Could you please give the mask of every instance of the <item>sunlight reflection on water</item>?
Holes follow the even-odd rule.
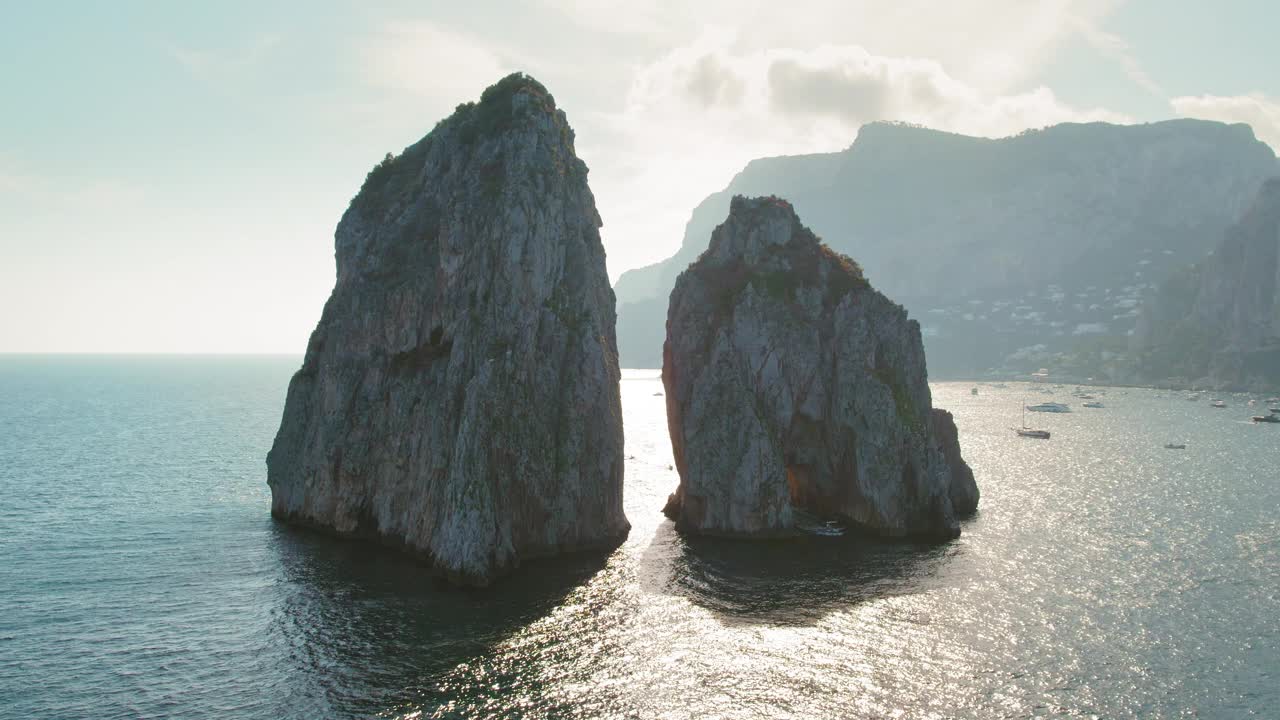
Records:
[[[682,538],[659,511],[676,484],[657,374],[627,371],[622,387],[626,428],[628,541],[607,557],[575,557],[533,564],[486,592],[445,588],[404,557],[279,526],[268,519],[262,459],[274,433],[285,383],[297,361],[169,361],[170,365],[20,368],[0,363],[0,493],[0,552],[0,717],[511,717],[1110,717],[1266,715],[1280,700],[1273,674],[1280,661],[1280,528],[1275,519],[1280,428],[1250,426],[1243,401],[1218,412],[1174,394],[1111,389],[1104,409],[1034,417],[1054,433],[1048,442],[1013,437],[1024,390],[935,384],[935,404],[955,412],[965,453],[983,490],[981,509],[954,543],[930,545],[819,537],[757,542]],[[1188,451],[1166,451],[1168,441],[1187,441]]]

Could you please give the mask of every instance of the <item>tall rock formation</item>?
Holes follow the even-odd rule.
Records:
[[[849,149],[836,153],[759,159],[748,164],[725,189],[710,196],[692,212],[681,249],[667,261],[624,273],[615,286],[619,304],[619,344],[624,367],[657,367],[668,296],[677,276],[706,249],[711,230],[723,220],[732,195],[780,194],[793,202],[802,218],[837,251],[856,257],[883,290],[921,320],[933,377],[967,377],[1002,364],[1021,349],[1045,343],[1050,353],[1088,341],[1108,350],[1124,351],[1143,293],[1174,271],[1202,257],[1245,208],[1260,182],[1277,172],[1276,155],[1245,126],[1195,120],[1178,120],[1141,125],[1064,124],[1001,139],[979,138],[902,125],[875,123],[864,126]],[[1026,356],[1030,371],[1047,364],[1066,371],[1058,363]]]
[[[375,538],[419,553],[460,583],[485,584],[523,559],[620,541],[630,528],[623,514],[623,443],[614,308],[586,165],[575,156],[573,131],[544,86],[517,73],[486,89],[478,104],[466,103],[417,143],[372,170],[336,230],[337,281],[299,369],[290,383],[282,423],[267,462],[274,517],[342,534]]]
[[[855,262],[828,249],[800,221],[789,203],[774,197],[732,199],[728,219],[713,232],[709,249],[679,277],[671,294],[663,366],[669,427],[681,483],[665,509],[683,531],[763,536],[793,531],[797,508],[825,518],[839,518],[881,535],[952,537],[959,533],[956,517],[975,510],[979,491],[961,455],[951,414],[932,409],[919,325],[903,309],[872,288]]]
[[[1264,181],[1252,204],[1236,225],[1227,230],[1219,245],[1205,260],[1170,279],[1146,302],[1132,343],[1139,364],[1138,379],[1145,381],[1169,381],[1236,389],[1280,389],[1280,177]]]

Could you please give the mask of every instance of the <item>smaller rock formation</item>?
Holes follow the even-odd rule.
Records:
[[[979,491],[961,455],[952,415],[932,408],[919,325],[903,309],[872,288],[855,262],[830,250],[802,224],[789,203],[775,197],[748,199],[738,196],[732,200],[728,219],[713,232],[709,249],[679,277],[670,298],[663,366],[669,427],[681,483],[664,510],[683,532],[761,536],[794,532],[799,510],[881,535],[950,538],[959,534],[957,517],[975,510]]]
[[[613,294],[609,287],[597,213],[584,164],[575,154],[573,130],[544,86],[517,73],[486,89],[478,104],[466,103],[419,142],[373,169],[336,231],[337,282],[289,388],[280,429],[266,462],[274,517],[336,533],[376,539],[421,554],[455,581],[482,585],[528,558],[620,542],[630,528],[623,513],[623,442]]]

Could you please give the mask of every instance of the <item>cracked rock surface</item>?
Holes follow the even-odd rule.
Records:
[[[789,203],[776,197],[733,198],[727,220],[714,231],[708,250],[679,277],[670,298],[663,366],[668,419],[680,483],[664,510],[683,532],[763,536],[793,533],[801,515],[840,520],[864,531],[887,536],[955,537],[959,532],[957,518],[976,509],[979,489],[961,455],[955,426],[948,412],[932,409],[920,329],[903,308],[872,288],[855,262],[826,248],[800,221]]]
[[[630,527],[623,513],[623,441],[615,331],[615,307],[586,166],[575,154],[573,130],[543,85],[517,73],[487,89],[478,103],[464,104],[420,141],[373,169],[336,230],[337,282],[308,345],[303,365],[290,382],[282,423],[267,462],[274,517],[344,535],[372,538],[418,553],[457,582],[482,585],[529,558],[621,542]]]

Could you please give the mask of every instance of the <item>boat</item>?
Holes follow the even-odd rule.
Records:
[[[973,387],[972,389],[971,387],[971,395],[976,396],[979,394],[978,388],[977,387]]]
[[[796,529],[809,534],[820,536],[839,537],[844,535],[845,529],[837,521],[824,521],[816,515],[797,507],[793,507],[793,515]]]
[[[1088,408],[1094,408],[1099,409],[1104,407],[1103,403],[1096,401],[1092,401],[1083,403],[1083,407]]]
[[[820,536],[839,537],[844,535],[845,530],[834,521],[829,521],[822,525],[814,526],[810,526],[802,528],[807,533]]]
[[[1226,408],[1227,404],[1221,400],[1216,399],[1211,402],[1211,406],[1215,408]]]
[[[1050,431],[1030,428],[1026,423],[1026,416],[1027,406],[1023,403],[1022,420],[1022,424],[1020,428],[1013,428],[1014,432],[1020,437],[1039,439],[1050,439]]]
[[[1047,402],[1035,405],[1026,406],[1026,410],[1034,412],[1066,413],[1071,411],[1069,406],[1064,404],[1052,402]]]
[[[1168,443],[1163,446],[1167,449],[1180,450],[1185,450],[1187,446],[1185,443],[1176,444],[1174,443]]]
[[[1259,415],[1251,417],[1254,423],[1280,423],[1280,414],[1273,413],[1266,415]]]

